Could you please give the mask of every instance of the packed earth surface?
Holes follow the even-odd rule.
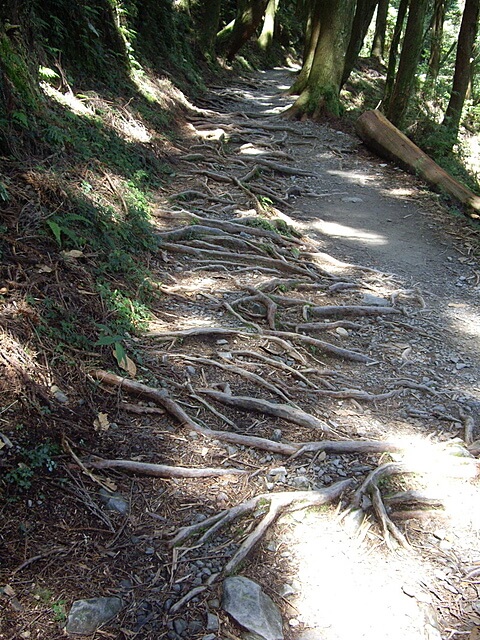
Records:
[[[62,638],[75,632],[69,613],[74,600],[106,597],[114,610],[90,638],[191,639],[281,638],[280,634],[250,635],[224,610],[223,585],[228,574],[255,581],[279,608],[286,640],[356,640],[476,638],[480,624],[480,493],[478,480],[480,445],[480,276],[478,231],[417,179],[370,153],[342,123],[288,122],[279,115],[293,101],[284,94],[292,82],[291,70],[277,69],[215,87],[188,112],[182,139],[169,150],[176,174],[167,188],[157,194],[154,223],[159,246],[155,262],[149,265],[160,300],[147,334],[130,339],[122,376],[113,361],[98,367],[80,354],[76,366],[87,379],[88,398],[75,387],[75,377],[55,381],[53,419],[68,424],[57,481],[45,478],[40,495],[4,506],[0,531],[3,557],[0,638]],[[1,423],[5,450],[15,446],[16,431]]]

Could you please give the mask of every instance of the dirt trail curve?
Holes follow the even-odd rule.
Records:
[[[105,482],[114,477],[120,495],[130,503],[127,516],[104,511],[98,498],[73,471],[68,486],[81,506],[69,515],[69,529],[52,530],[51,546],[69,550],[49,579],[70,575],[68,598],[119,593],[126,605],[108,637],[236,639],[243,633],[219,606],[225,573],[240,573],[257,581],[281,609],[286,640],[358,640],[467,638],[480,621],[480,496],[477,479],[480,431],[480,268],[473,256],[473,242],[462,220],[449,217],[432,194],[413,178],[369,155],[356,138],[325,125],[285,121],[275,116],[289,101],[280,94],[290,84],[289,71],[276,69],[228,87],[214,87],[209,98],[188,116],[185,138],[175,143],[176,173],[169,188],[159,195],[155,215],[160,245],[157,262],[149,265],[162,295],[149,335],[128,345],[143,384],[99,371],[95,402],[116,424],[98,438],[98,461],[84,459]],[[82,533],[88,516],[99,532],[98,537]],[[24,563],[16,572],[21,577],[33,567]]]
[[[325,125],[287,122],[275,117],[289,102],[281,93],[290,85],[289,71],[275,70],[228,87],[215,87],[203,111],[189,119],[190,144],[179,150],[177,175],[168,198],[160,200],[157,212],[162,248],[159,275],[169,300],[152,331],[152,356],[161,357],[163,384],[174,398],[190,391],[185,407],[186,444],[178,449],[177,463],[198,467],[229,466],[248,474],[205,481],[170,492],[182,506],[175,559],[170,582],[176,589],[166,606],[172,636],[215,604],[214,594],[225,568],[255,578],[282,608],[286,638],[322,640],[466,637],[479,622],[480,512],[475,478],[480,424],[480,269],[473,256],[474,243],[460,218],[449,218],[434,196],[415,179],[369,155],[356,138]],[[336,509],[286,512],[272,527],[244,520],[229,530],[214,524],[215,514],[264,493],[296,489],[320,490],[346,478],[354,480]],[[387,454],[360,451],[359,440],[389,442]],[[232,637],[240,633],[222,613],[219,637]],[[327,439],[334,443],[301,447],[293,444]],[[260,539],[246,563],[236,563]],[[370,476],[379,466],[387,476],[381,480]]]

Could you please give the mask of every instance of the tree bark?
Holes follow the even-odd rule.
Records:
[[[407,108],[413,85],[414,85],[415,75],[423,41],[424,25],[425,18],[428,5],[428,0],[411,0],[408,17],[399,65],[390,101],[387,112],[387,117],[394,125],[399,126],[402,124]]]
[[[308,13],[305,20],[305,44],[302,69],[296,80],[289,91],[290,95],[299,95],[306,87],[312,66],[319,37],[320,31],[320,4],[322,0],[312,0],[308,8]]]
[[[274,38],[275,22],[276,13],[278,8],[279,0],[269,0],[265,12],[264,22],[261,33],[258,39],[258,44],[261,49],[265,51],[271,47]]]
[[[349,43],[346,54],[345,63],[342,80],[342,85],[346,83],[352,71],[357,60],[362,47],[376,8],[378,0],[357,0],[357,4],[352,26],[352,30]]]
[[[392,41],[390,47],[386,81],[385,84],[384,95],[382,101],[382,108],[385,112],[388,110],[391,98],[392,90],[394,85],[397,60],[398,49],[401,37],[406,14],[410,0],[400,0]]]
[[[379,0],[377,7],[377,12],[375,29],[371,52],[371,56],[377,59],[382,63],[384,59],[385,47],[385,39],[389,4],[389,0]]]
[[[441,126],[447,129],[452,133],[452,141],[457,138],[464,103],[471,76],[471,69],[473,54],[473,48],[476,37],[480,6],[480,0],[466,0],[459,34],[453,82],[449,103]]]
[[[443,30],[445,18],[446,4],[446,0],[435,0],[434,13],[432,18],[431,37],[430,54],[428,66],[428,74],[431,79],[435,81],[437,79],[440,67],[441,47],[443,39]]]
[[[351,28],[354,12],[354,0],[322,0],[319,4],[319,13],[320,31],[313,62],[306,86],[294,104],[287,110],[286,115],[293,118],[310,117],[314,119],[319,119],[325,115],[331,115],[338,116],[340,111],[339,96],[347,49],[351,33]]]
[[[475,213],[469,214],[474,218],[480,218],[480,198],[463,185],[456,181],[440,167],[400,131],[389,122],[382,113],[377,110],[372,110],[364,113],[357,121],[356,126],[357,132],[367,146],[383,157],[392,160],[410,172],[421,177],[436,189],[453,197]]]
[[[227,59],[231,61],[241,48],[250,38],[260,24],[265,12],[268,0],[237,0],[237,12],[231,36],[227,55]]]

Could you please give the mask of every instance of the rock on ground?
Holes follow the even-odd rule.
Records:
[[[259,585],[247,578],[240,576],[225,578],[223,586],[223,596],[222,607],[228,613],[242,626],[265,640],[283,640],[282,620],[280,612],[275,604],[262,590]]]

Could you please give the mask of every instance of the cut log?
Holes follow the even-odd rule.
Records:
[[[436,189],[456,199],[468,208],[470,217],[480,219],[480,197],[452,177],[400,131],[378,110],[371,110],[362,114],[357,120],[356,127],[357,134],[367,146],[382,157],[392,161],[411,173],[419,176]]]

